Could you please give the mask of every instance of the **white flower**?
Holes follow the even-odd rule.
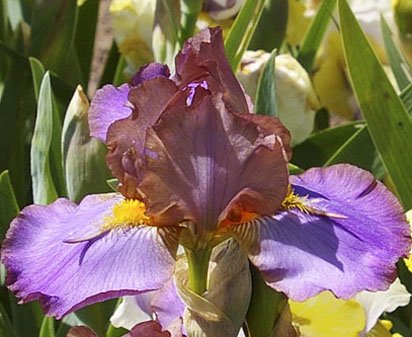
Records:
[[[110,12],[112,19],[112,25],[114,37],[119,49],[120,53],[125,56],[128,64],[131,68],[131,72],[137,70],[140,66],[153,60],[152,43],[152,37],[156,4],[156,0],[112,0],[110,7]]]
[[[407,291],[404,285],[402,285],[399,279],[396,279],[389,289],[385,291],[372,292],[364,291],[356,295],[354,299],[361,304],[364,309],[366,317],[366,324],[365,329],[361,335],[364,336],[376,325],[380,316],[385,312],[392,312],[401,306],[404,306],[408,304],[411,296]]]
[[[311,82],[307,73],[301,65],[290,55],[284,54],[276,56],[275,61],[276,99],[279,118],[290,131],[292,135],[292,144],[297,144],[305,140],[312,133],[316,111],[319,107],[319,103]],[[270,54],[263,51],[247,51],[242,59],[241,65],[240,69],[236,75],[248,94],[254,99],[258,83],[260,75],[264,67],[269,60]]]

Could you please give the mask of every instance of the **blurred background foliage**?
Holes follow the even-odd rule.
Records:
[[[377,2],[365,16],[367,2],[336,0],[311,1],[285,0],[255,0],[233,1],[231,6],[212,6],[215,1],[181,0],[101,0],[0,0],[0,173],[0,240],[4,235],[11,220],[26,205],[31,203],[48,204],[61,195],[78,202],[85,194],[110,191],[109,176],[105,163],[105,147],[88,135],[87,114],[89,102],[97,88],[108,83],[118,84],[126,82],[140,66],[153,61],[167,63],[173,71],[173,58],[187,37],[207,26],[221,25],[224,32],[226,53],[232,67],[247,92],[254,100],[257,113],[278,116],[291,131],[294,138],[290,172],[297,173],[314,166],[325,166],[344,162],[356,165],[370,171],[397,194],[406,211],[412,208],[412,67],[412,10],[411,1]],[[125,331],[111,326],[109,320],[117,301],[110,301],[92,306],[69,315],[60,322],[44,317],[38,303],[17,305],[15,298],[4,288],[5,272],[3,267],[0,271],[0,336],[25,337],[64,337],[72,325],[88,325],[100,336],[112,337],[121,336]],[[286,299],[265,286],[255,272],[253,297],[247,320],[251,337],[270,337],[274,325],[279,324]],[[385,315],[403,337],[412,336],[412,304]],[[400,278],[411,293],[412,289],[412,276],[401,260],[398,267]]]

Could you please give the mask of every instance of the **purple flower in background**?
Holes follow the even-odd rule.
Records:
[[[12,224],[2,248],[2,260],[8,272],[7,285],[25,303],[39,298],[47,314],[59,317],[89,304],[120,296],[137,294],[161,288],[173,275],[178,242],[193,250],[210,247],[232,236],[237,239],[270,286],[296,300],[303,300],[325,289],[332,290],[337,296],[348,298],[362,290],[380,290],[386,288],[395,277],[395,262],[410,251],[409,228],[401,207],[393,195],[369,173],[349,165],[338,165],[321,169],[312,169],[301,175],[288,178],[287,163],[291,156],[289,133],[277,119],[253,114],[251,106],[225,58],[220,29],[207,29],[188,41],[176,58],[176,72],[172,77],[165,65],[152,64],[141,69],[130,82],[117,88],[109,85],[99,90],[92,102],[90,112],[90,133],[108,146],[107,163],[114,176],[119,180],[119,193],[87,196],[79,205],[65,199],[59,199],[49,206],[32,205],[25,208]]]

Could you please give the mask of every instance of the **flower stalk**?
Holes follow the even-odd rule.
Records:
[[[187,255],[189,276],[188,285],[191,290],[197,294],[201,295],[207,290],[209,260],[210,258],[212,249],[208,247],[207,248],[194,250],[185,249],[186,257]]]

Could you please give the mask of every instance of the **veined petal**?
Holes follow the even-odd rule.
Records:
[[[128,101],[129,92],[135,87],[148,80],[159,77],[169,77],[170,73],[167,65],[156,63],[150,63],[139,70],[133,77],[130,84],[124,84],[118,87],[111,85],[106,85],[97,91],[91,102],[89,113],[90,134],[104,143],[106,142],[107,134],[110,125],[116,121],[128,117],[132,112],[132,104]]]
[[[177,88],[174,82],[164,77],[159,76],[145,81],[131,90],[128,99],[134,107],[133,112],[128,118],[122,119],[115,122],[109,128],[107,139],[107,143],[109,150],[107,157],[107,163],[114,176],[117,177],[123,186],[121,192],[128,197],[132,198],[137,197],[136,193],[136,189],[141,177],[140,167],[144,165],[142,156],[143,156],[147,129],[153,125],[169,104],[178,104],[172,100],[177,92]]]
[[[176,319],[182,318],[185,309],[185,305],[178,295],[174,279],[170,279],[162,288],[155,292],[155,294],[151,303],[153,312],[155,313],[157,321],[164,327],[172,326]]]
[[[39,299],[46,313],[60,318],[64,315],[87,305],[108,299],[160,288],[173,275],[174,259],[155,228],[141,225],[133,226],[123,226],[109,230],[104,225],[111,219],[113,207],[124,199],[117,194],[89,195],[78,205],[62,198],[47,206],[35,205],[26,207],[12,223],[2,249],[2,260],[7,270],[7,285],[23,303]]]
[[[242,226],[237,232],[241,241],[246,242],[246,235],[250,235],[250,228],[253,233],[247,240],[254,243],[248,247],[250,259],[261,271],[267,283],[275,289],[286,293],[291,299],[302,301],[324,290],[331,290],[336,296],[348,299],[360,291],[365,290],[375,291],[386,289],[395,278],[396,272],[395,264],[399,258],[408,254],[410,246],[410,231],[401,207],[390,191],[369,173],[353,166],[343,164],[327,168],[311,169],[299,176],[291,177],[291,183],[296,194],[300,196],[304,208],[294,208],[269,217],[265,217]]]
[[[242,222],[243,214],[270,214],[275,211],[286,194],[287,182],[287,169],[283,143],[280,137],[269,127],[261,126],[258,120],[250,119],[246,116],[232,113],[226,106],[219,95],[214,96],[207,93],[205,89],[198,88],[196,94],[200,96],[192,105],[179,109],[171,109],[163,114],[159,120],[148,133],[146,144],[146,164],[143,181],[139,188],[147,199],[148,215],[152,215],[156,224],[176,224],[184,220],[188,220],[195,224],[198,233],[215,231],[219,223],[225,220],[232,222]]]
[[[238,113],[248,113],[249,109],[244,92],[232,71],[225,54],[222,33],[220,27],[216,27],[203,30],[187,41],[181,51],[176,57],[176,71],[175,80],[178,85],[183,87],[193,82],[205,80],[209,88],[212,92],[219,92],[223,93],[223,101],[234,111]]]
[[[158,63],[150,63],[140,68],[138,72],[134,75],[131,81],[131,85],[135,87],[136,86],[137,86],[145,81],[155,78],[160,77],[170,78],[170,71],[167,65],[162,64]]]
[[[128,95],[131,87],[127,84],[123,84],[119,88],[112,85],[106,85],[102,88],[96,91],[96,93],[91,102],[88,114],[89,118],[90,135],[105,143],[109,127],[114,121],[125,118],[131,114],[132,110],[130,106],[128,106]]]
[[[146,321],[155,319],[163,327],[169,327],[178,318],[182,318],[184,312],[185,306],[177,293],[173,277],[160,289],[139,294],[135,296],[128,296],[124,298],[122,302],[117,308],[110,320],[115,327],[121,327],[130,330],[136,325]]]

